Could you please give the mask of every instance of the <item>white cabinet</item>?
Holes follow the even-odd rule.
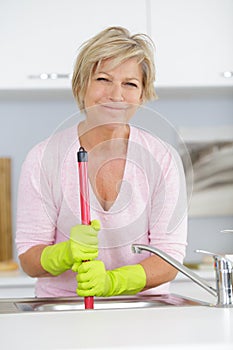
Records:
[[[150,0],[151,24],[151,34],[156,46],[157,86],[171,87],[174,86],[180,87],[189,86],[194,87],[199,86],[233,86],[233,75],[229,78],[223,76],[223,72],[233,71],[233,47],[232,43],[233,23],[233,0]]]
[[[0,58],[0,89],[28,89],[32,88],[43,89],[70,88],[70,81],[69,76],[72,72],[74,60],[80,45],[86,40],[108,26],[126,26],[132,33],[141,32],[150,34],[156,46],[156,67],[157,73],[156,86],[163,87],[233,86],[233,75],[229,78],[224,77],[224,72],[233,72],[233,47],[232,43],[233,23],[233,0],[100,0],[96,1],[90,0],[5,0],[0,2],[0,11],[1,15],[0,30],[1,53]]]
[[[100,0],[96,1],[90,0],[17,0],[0,1],[0,11],[1,15],[0,30],[1,53],[0,58],[0,89],[37,88],[66,88],[71,86],[68,76],[72,71],[75,56],[79,47],[83,41],[89,38],[108,26],[120,25],[126,27],[133,32],[146,32],[147,28],[146,13],[146,0]],[[49,79],[40,79],[45,77],[49,73]]]

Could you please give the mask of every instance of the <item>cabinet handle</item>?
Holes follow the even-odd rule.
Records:
[[[28,79],[46,80],[50,80],[65,79],[70,79],[72,78],[72,74],[68,73],[49,73],[43,72],[45,73],[36,74],[32,74],[28,75]]]
[[[222,73],[223,77],[228,78],[232,78],[233,76],[233,71],[225,71]]]

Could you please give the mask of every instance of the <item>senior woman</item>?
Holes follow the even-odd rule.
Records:
[[[19,185],[16,241],[19,257],[23,270],[32,277],[37,277],[36,296],[108,296],[124,294],[135,294],[161,285],[172,280],[176,275],[176,270],[158,257],[145,252],[141,255],[136,255],[131,252],[131,244],[136,243],[148,244],[158,247],[180,261],[184,259],[187,233],[185,182],[181,161],[172,147],[146,131],[132,126],[129,122],[138,109],[144,103],[155,98],[154,86],[155,74],[153,54],[153,44],[148,36],[141,34],[131,35],[127,29],[120,27],[111,27],[104,30],[83,44],[76,60],[72,82],[73,94],[84,117],[78,124],[59,132],[36,146],[30,151],[23,165]],[[88,169],[91,210],[91,217],[96,219],[89,225],[80,225],[79,182],[77,175],[76,154],[81,145],[88,153]]]

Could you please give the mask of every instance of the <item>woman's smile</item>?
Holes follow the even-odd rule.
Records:
[[[138,107],[142,102],[142,68],[136,59],[132,58],[125,61],[114,68],[109,69],[110,64],[110,60],[103,61],[95,72],[88,86],[84,100],[87,119],[91,124],[96,123],[98,119],[106,121],[108,117],[110,122],[111,118],[119,118],[119,122],[128,122],[135,112]],[[96,121],[92,120],[97,117]],[[97,114],[101,112],[101,116]]]

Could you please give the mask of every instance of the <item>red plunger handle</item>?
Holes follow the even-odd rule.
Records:
[[[81,214],[81,218],[82,224],[87,225],[91,224],[90,213],[90,208],[89,191],[88,182],[87,169],[88,155],[84,148],[80,146],[78,153],[77,152],[78,164],[79,175],[80,191],[80,196]],[[85,305],[85,309],[93,309],[94,307],[94,298],[92,297],[85,297],[84,300]]]

